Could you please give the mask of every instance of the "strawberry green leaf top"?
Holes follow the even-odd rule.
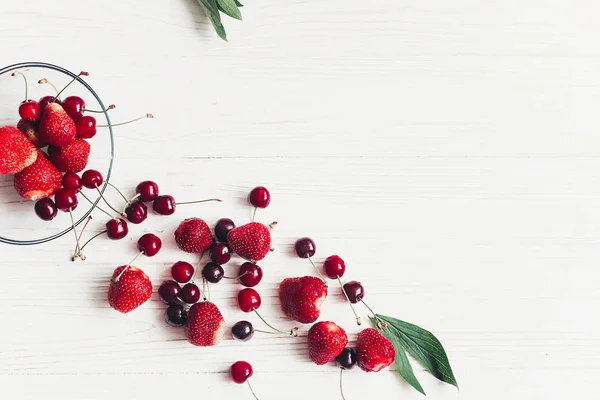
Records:
[[[235,0],[197,0],[199,4],[205,12],[218,35],[224,40],[227,41],[226,31],[222,23],[220,12],[221,12],[235,19],[241,20],[242,18],[241,11],[238,9],[243,5],[241,3]]]
[[[395,365],[400,375],[412,386],[421,393],[425,394],[420,384],[414,375],[413,371],[405,352],[407,352],[435,377],[458,388],[458,386],[445,351],[442,345],[436,337],[430,332],[413,324],[408,323],[394,318],[376,314],[374,318],[370,318],[371,322],[378,328],[381,333],[393,343],[396,353],[396,360]]]

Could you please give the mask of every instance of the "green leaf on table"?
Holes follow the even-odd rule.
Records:
[[[220,10],[227,15],[235,19],[242,20],[242,15],[235,1],[233,0],[217,0],[218,8]]]
[[[430,332],[413,324],[408,323],[394,318],[376,314],[378,320],[382,321],[387,325],[380,328],[385,337],[388,335],[393,336],[406,352],[407,352],[435,377],[458,388],[458,386],[445,351],[442,345],[436,337]],[[371,317],[372,323],[377,327],[377,321]],[[392,341],[396,348],[396,343]]]
[[[243,7],[243,3],[242,5],[238,0],[234,0],[237,6],[239,7]]]
[[[226,33],[223,25],[222,25],[219,11],[217,3],[217,0],[197,0],[198,2],[205,12],[218,35],[224,40],[227,41]]]
[[[381,332],[384,336],[390,340],[394,346],[396,355],[395,360],[395,364],[397,371],[403,379],[419,392],[425,395],[425,393],[420,383],[414,374],[413,369],[405,352],[404,347],[399,338],[390,331],[389,327],[382,327]],[[372,319],[373,324],[376,325],[376,322]]]

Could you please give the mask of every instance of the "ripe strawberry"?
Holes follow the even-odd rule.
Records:
[[[35,162],[38,154],[35,147],[20,130],[15,127],[10,126],[0,127],[0,174],[13,174],[21,171]]]
[[[83,171],[87,167],[90,150],[90,144],[86,141],[82,139],[76,139],[62,147],[49,146],[48,150],[50,161],[62,172],[70,172],[75,173]]]
[[[378,372],[393,363],[395,359],[395,350],[393,344],[378,331],[372,328],[368,328],[361,331],[358,336],[356,348],[358,365],[361,369],[367,372]]]
[[[140,269],[133,266],[124,266],[117,267],[113,273],[108,291],[108,301],[110,306],[121,313],[127,313],[137,308],[149,299],[152,293],[152,285],[150,280],[146,274]]]
[[[37,150],[38,155],[36,161],[28,167],[14,176],[14,186],[17,192],[23,197],[27,199],[36,201],[43,198],[53,195],[55,191],[61,187],[62,181],[62,174],[57,169],[45,156],[40,150]]]
[[[318,365],[323,365],[331,361],[339,355],[344,349],[349,341],[346,333],[343,329],[333,322],[329,321],[322,321],[313,325],[308,332],[308,338],[309,354],[312,360]]]
[[[37,131],[38,130],[37,125],[33,122],[21,119],[18,123],[17,127],[29,140],[36,148],[42,148],[47,146],[47,143],[43,142],[40,137]]]
[[[225,328],[225,322],[217,306],[209,301],[203,301],[193,305],[189,310],[188,315],[187,324],[185,328],[185,335],[190,343],[197,346],[212,346],[218,344],[224,336]]]
[[[60,104],[56,103],[51,103],[46,106],[41,119],[38,132],[42,140],[53,146],[61,147],[71,142],[76,137],[76,125],[72,118],[68,115]]]
[[[328,292],[327,287],[321,279],[311,276],[297,278],[288,278],[283,280],[280,285],[279,294],[282,309],[285,315],[301,323],[311,323],[319,319],[321,306],[326,297]]]
[[[191,253],[201,253],[207,250],[210,246],[212,242],[212,234],[209,227],[205,221],[199,218],[188,218],[181,222],[174,234],[176,243],[181,250]]]
[[[271,235],[269,227],[257,222],[252,222],[245,225],[237,227],[229,231],[227,237],[227,243],[231,249],[241,257],[250,261],[254,262],[262,260],[270,250],[271,246]]]

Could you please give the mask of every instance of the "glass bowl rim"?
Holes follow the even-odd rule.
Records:
[[[73,78],[89,91],[103,110],[107,109],[96,92],[78,75],[62,67],[53,64],[42,62],[23,62],[0,68],[0,76],[19,69],[28,68],[45,68],[59,72]],[[4,243],[14,245],[34,245],[49,242],[63,236],[73,230],[73,226],[67,227],[67,229],[45,238],[30,240],[19,240],[7,238],[0,235],[0,243]],[[111,122],[108,114],[105,110],[103,114],[107,122],[110,140],[110,149],[111,151],[108,170],[104,183],[100,189],[102,194],[106,190],[112,171],[115,151],[114,146],[114,139]],[[79,220],[75,222],[75,226],[77,226],[87,219],[101,199],[100,195],[90,207],[90,208]]]

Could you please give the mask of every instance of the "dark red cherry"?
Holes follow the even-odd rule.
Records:
[[[143,181],[137,185],[136,189],[136,193],[139,194],[139,200],[143,202],[149,202],[154,201],[159,194],[159,190],[158,186],[155,182],[151,181]]]
[[[107,231],[107,235],[110,239],[117,240],[122,239],[127,236],[128,232],[128,227],[127,222],[123,219],[112,219],[107,222],[105,226]]]
[[[82,176],[82,182],[83,186],[89,189],[94,189],[101,186],[103,184],[104,180],[103,176],[99,171],[90,169],[84,172]]]
[[[67,189],[71,190],[76,193],[78,193],[82,188],[82,182],[81,178],[78,174],[71,172],[64,174],[62,180],[62,186]]]
[[[260,186],[253,188],[249,195],[249,201],[254,207],[261,208],[265,208],[269,205],[271,200],[269,191],[264,186]]]
[[[261,300],[260,296],[256,290],[249,288],[241,290],[238,294],[238,305],[241,311],[246,312],[250,312],[255,310],[259,308],[261,304]]]
[[[227,235],[229,231],[235,228],[235,224],[231,219],[227,218],[222,218],[217,221],[214,229],[216,237],[218,241],[226,243],[227,241]]]
[[[343,289],[346,293],[350,302],[355,304],[362,300],[364,296],[364,289],[361,283],[357,281],[351,281],[343,285]]]
[[[230,370],[230,376],[233,381],[238,384],[243,384],[253,375],[253,371],[252,367],[248,362],[244,361],[238,361],[231,365]]]
[[[332,255],[325,260],[324,265],[324,270],[326,275],[331,279],[336,279],[340,278],[344,275],[345,271],[345,264],[344,260],[340,257],[336,255]]]
[[[178,261],[172,266],[171,271],[172,278],[176,281],[183,284],[188,282],[192,279],[194,272],[194,267],[190,264],[184,261]]]
[[[172,196],[168,195],[162,195],[155,198],[153,202],[153,207],[154,211],[161,215],[171,215],[175,212],[176,206],[175,200]]]
[[[96,135],[97,131],[96,126],[96,119],[92,116],[82,116],[76,123],[76,133],[79,138],[88,139],[92,138]]]
[[[233,325],[231,332],[234,339],[240,341],[244,342],[250,340],[254,336],[254,332],[253,325],[248,321],[240,321]]]
[[[34,207],[35,212],[39,218],[45,221],[49,221],[54,219],[58,213],[58,209],[53,200],[49,198],[44,198],[38,201],[37,201]]]
[[[46,107],[49,103],[58,102],[58,100],[53,96],[45,96],[41,98],[40,99],[38,103],[40,107],[40,114],[41,112],[42,114]]]
[[[135,201],[126,207],[125,212],[128,221],[134,224],[139,224],[143,222],[143,221],[147,219],[148,213],[147,206],[143,203],[139,201]]]
[[[166,309],[165,314],[165,319],[168,325],[175,327],[181,327],[185,325],[187,321],[187,312],[182,305],[178,304],[174,304],[176,305],[171,305]]]
[[[314,256],[316,250],[316,246],[313,240],[307,237],[300,239],[296,241],[295,246],[295,250],[297,254],[300,258],[308,258]]]
[[[152,257],[158,253],[162,247],[162,243],[161,239],[157,236],[151,233],[147,233],[140,237],[137,244],[138,250],[148,257]]]
[[[174,304],[178,304],[178,300],[181,290],[180,286],[176,281],[169,280],[162,283],[158,290],[158,294],[160,299],[163,303],[172,305]]]
[[[202,271],[203,276],[208,282],[213,283],[218,283],[223,279],[224,275],[224,271],[222,267],[218,263],[212,262],[208,262],[205,266]]]
[[[83,112],[85,108],[85,101],[81,97],[77,96],[69,96],[62,101],[62,106],[68,115],[76,122],[83,116]]]
[[[336,357],[336,361],[340,368],[348,370],[353,368],[357,361],[357,354],[355,350],[351,348],[346,348]]]
[[[78,201],[77,196],[75,192],[69,189],[63,188],[59,188],[54,194],[54,201],[58,209],[64,212],[72,211],[76,209],[78,205]]]
[[[34,100],[26,100],[20,104],[18,110],[20,117],[24,120],[32,122],[36,122],[40,119],[41,115],[41,108],[38,102]]]
[[[192,283],[188,283],[182,287],[181,294],[180,296],[183,301],[188,304],[193,304],[198,302],[200,298],[201,292],[197,285]]]
[[[261,268],[257,265],[249,262],[245,262],[239,269],[238,274],[238,279],[243,286],[249,287],[253,287],[259,284],[263,276],[263,272]]]
[[[227,244],[220,242],[213,242],[209,249],[210,253],[210,257],[213,262],[221,265],[226,264],[231,258],[231,252]]]

